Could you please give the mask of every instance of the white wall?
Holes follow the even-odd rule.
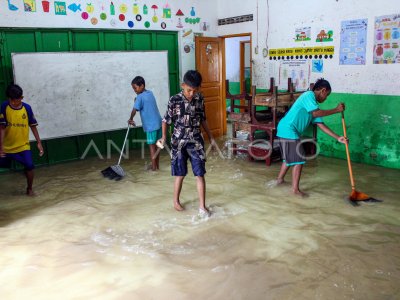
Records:
[[[206,35],[211,36],[216,36],[216,25],[217,11],[213,0],[154,0],[150,2],[143,0],[112,0],[115,11],[115,15],[110,14],[110,0],[93,0],[89,1],[77,0],[59,0],[66,3],[67,6],[66,15],[55,15],[54,1],[50,1],[50,8],[48,13],[43,11],[41,0],[35,0],[36,4],[36,12],[24,12],[23,0],[10,0],[11,4],[19,9],[14,11],[10,10],[6,0],[0,1],[0,27],[25,27],[48,28],[87,28],[130,29],[128,22],[133,21],[134,25],[132,29],[149,30],[163,30],[161,27],[161,21],[166,23],[166,30],[180,31],[179,37],[180,59],[181,72],[184,72],[195,67],[194,42],[192,46],[193,36],[193,32],[202,32]],[[163,7],[168,3],[171,9],[172,17],[169,19],[163,19],[162,16]],[[127,6],[127,10],[124,21],[119,21],[120,7],[123,3]],[[136,20],[133,8],[134,3],[138,4],[142,18],[140,22]],[[87,3],[91,3],[94,11],[90,13],[88,19],[84,20],[81,13],[87,12]],[[180,8],[185,15],[180,19],[184,28],[177,28],[178,20],[176,13]],[[188,17],[192,18],[200,17],[200,23],[194,24],[186,23],[184,19]],[[155,11],[150,8],[154,3],[158,6],[156,13],[158,20],[157,24],[151,21]],[[81,11],[74,12],[67,7],[72,4],[80,4]],[[207,31],[204,32],[202,26],[199,25],[206,21],[209,26]],[[145,3],[148,7],[148,14],[144,16],[142,8]],[[186,45],[192,48],[188,54],[182,49]],[[196,13],[194,17],[189,14],[193,6]],[[105,13],[107,17],[105,21],[100,18],[101,13]],[[91,21],[92,18],[96,18],[98,22],[94,26]],[[144,25],[145,21],[150,21],[150,27],[146,28]],[[183,37],[182,36],[191,30],[190,34]]]
[[[378,1],[354,0],[350,1],[338,0],[308,0],[304,1],[294,0],[258,0],[250,1],[228,0],[218,0],[218,18],[222,18],[254,13],[254,21],[245,23],[219,26],[216,32],[220,35],[249,32],[253,33],[253,82],[260,88],[268,88],[270,76],[279,77],[279,62],[271,62],[268,57],[264,58],[262,54],[262,48],[283,48],[309,46],[317,46],[316,42],[311,41],[303,44],[294,42],[295,28],[310,26],[312,36],[316,30],[325,27],[331,27],[334,31],[334,41],[330,43],[323,43],[327,46],[332,44],[335,48],[335,54],[333,59],[324,60],[324,73],[311,73],[311,81],[322,76],[330,81],[334,92],[369,94],[400,95],[400,87],[398,80],[400,73],[400,64],[382,65],[373,64],[374,22],[376,16],[395,14],[400,14],[400,0],[382,0]],[[340,33],[340,21],[367,18],[368,22],[366,65],[357,66],[339,65]],[[257,4],[258,6],[258,27],[257,24]],[[259,50],[257,55],[255,52],[257,45]]]
[[[250,39],[247,35],[243,37],[237,37],[229,38],[225,39],[225,50],[226,72],[226,79],[232,82],[240,82],[240,41],[246,41]]]

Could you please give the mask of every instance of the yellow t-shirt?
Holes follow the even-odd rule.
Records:
[[[26,103],[22,103],[21,108],[17,109],[12,108],[7,101],[1,105],[0,116],[0,125],[6,126],[5,130],[5,134],[3,144],[3,148],[5,153],[17,153],[26,150],[30,150],[29,135],[29,127],[33,126],[37,126],[37,122],[32,111],[31,107]]]

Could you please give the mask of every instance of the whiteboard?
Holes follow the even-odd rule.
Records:
[[[24,91],[24,102],[31,105],[39,125],[38,129],[42,139],[47,139],[108,131],[126,128],[136,95],[131,86],[132,79],[136,76],[142,76],[146,82],[146,88],[154,93],[161,116],[166,112],[169,96],[169,80],[167,51],[130,51],[126,52],[76,52],[12,53],[12,61],[15,83],[21,86]],[[137,126],[142,125],[138,112],[134,119]],[[30,139],[34,139],[32,133]]]

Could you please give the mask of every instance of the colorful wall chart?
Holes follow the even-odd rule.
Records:
[[[341,26],[340,41],[340,65],[365,65],[366,53],[367,27],[368,21],[367,19],[360,19],[356,20],[342,21]]]
[[[375,18],[375,36],[373,54],[373,64],[385,64],[400,63],[400,50],[399,46],[400,40],[400,14],[395,14],[393,15],[388,15]]]

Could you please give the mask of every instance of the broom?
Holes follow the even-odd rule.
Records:
[[[373,198],[362,192],[357,191],[355,188],[355,183],[353,175],[351,162],[348,143],[346,142],[345,144],[349,173],[352,190],[351,195],[350,193],[349,199],[350,203],[354,206],[358,206],[360,201],[367,202],[383,202],[383,200],[381,200]],[[344,136],[347,139],[346,125],[345,123],[344,114],[342,111],[342,121]]]
[[[119,159],[117,165],[114,165],[107,168],[101,171],[104,177],[111,179],[109,180],[113,180],[115,179],[117,181],[122,179],[125,175],[125,173],[120,164],[125,146],[129,132],[130,128],[130,125],[128,125],[127,131],[121,151]]]

